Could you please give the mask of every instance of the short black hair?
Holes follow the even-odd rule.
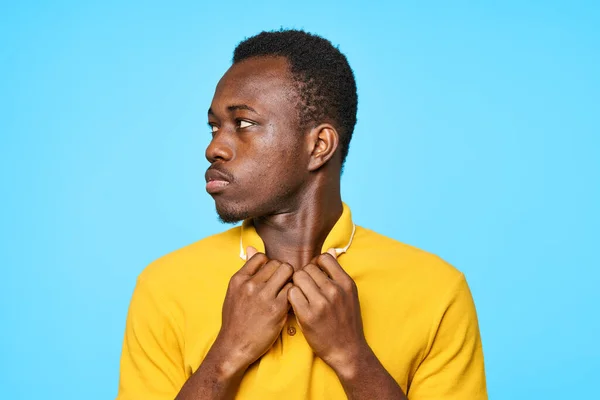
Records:
[[[333,124],[340,134],[341,161],[343,165],[347,156],[350,142],[356,122],[358,98],[356,84],[353,72],[345,56],[329,41],[317,35],[300,30],[291,30],[284,29],[276,31],[264,31],[241,42],[234,50],[233,60],[234,64],[252,57],[275,56],[282,56],[287,58],[292,76],[295,81],[300,99],[299,110],[300,124],[304,128],[326,122]]]

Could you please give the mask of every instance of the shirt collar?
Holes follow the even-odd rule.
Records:
[[[338,257],[342,254],[348,251],[354,237],[356,227],[352,220],[350,208],[343,202],[343,210],[342,214],[326,238],[322,247],[321,253],[326,252],[329,248],[334,248]],[[242,222],[240,238],[240,259],[246,260],[246,249],[249,245],[255,248],[260,252],[265,252],[265,248],[264,243],[256,231],[251,218],[247,219]]]

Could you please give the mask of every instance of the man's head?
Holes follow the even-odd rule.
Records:
[[[207,175],[208,183],[207,188],[215,199],[218,213],[223,221],[232,222],[251,217],[271,215],[293,207],[312,190],[317,176],[337,174],[337,180],[346,156],[356,120],[357,102],[356,86],[353,74],[344,55],[323,38],[300,31],[263,32],[240,43],[234,51],[233,65],[225,74],[217,86],[209,112],[209,123],[213,132],[213,139],[205,152],[211,166]]]

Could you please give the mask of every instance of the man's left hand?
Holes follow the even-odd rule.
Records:
[[[317,356],[323,360],[339,374],[342,369],[350,367],[364,351],[370,351],[364,335],[357,288],[355,283],[339,264],[336,259],[334,250],[330,248],[328,252],[317,257],[310,263],[293,275],[293,286],[288,292],[288,299],[292,306],[303,334]]]

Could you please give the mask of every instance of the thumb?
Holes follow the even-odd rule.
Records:
[[[335,249],[333,248],[331,248],[327,250],[327,254],[328,253],[334,257],[334,259],[337,259],[337,253]]]
[[[251,246],[248,246],[246,250],[246,261],[247,261],[255,255],[258,251],[257,249]]]

